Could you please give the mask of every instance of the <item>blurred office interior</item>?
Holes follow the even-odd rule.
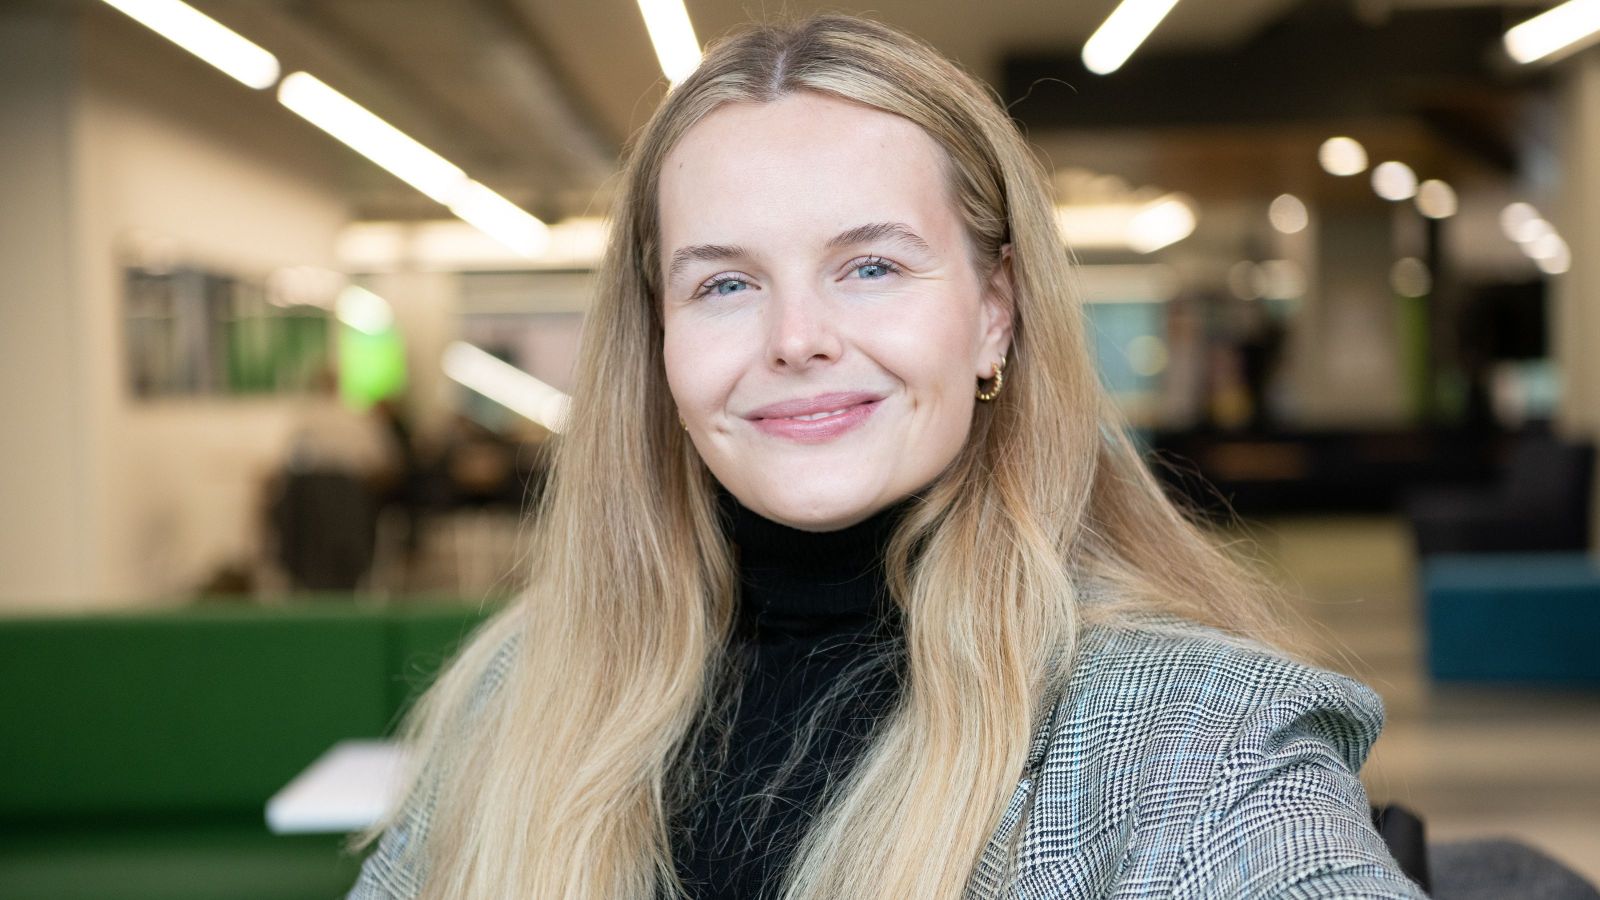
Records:
[[[697,48],[762,9],[732,0],[687,0],[689,46],[673,55],[671,17],[650,0],[193,0],[8,0],[0,4],[0,563],[0,870],[42,896],[91,896],[110,879],[179,897],[159,867],[176,846],[240,896],[305,896],[354,873],[327,836],[265,835],[260,804],[337,739],[380,737],[457,638],[535,570],[520,542],[562,409],[623,149]],[[1061,231],[1077,263],[1101,372],[1169,486],[1282,583],[1320,661],[1365,679],[1385,697],[1390,723],[1363,775],[1373,800],[1414,810],[1439,845],[1504,838],[1600,883],[1600,569],[1595,566],[1594,444],[1600,420],[1600,3],[1539,0],[1183,0],[1120,51],[1106,35],[1117,0],[888,1],[826,8],[868,13],[923,37],[993,86],[1052,173]],[[202,38],[218,23],[243,40],[200,55],[161,34],[162,22]],[[1523,22],[1564,13],[1548,53]],[[369,705],[303,698],[357,682]]]

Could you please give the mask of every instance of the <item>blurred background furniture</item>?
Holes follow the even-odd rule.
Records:
[[[1600,891],[1566,866],[1524,843],[1505,839],[1488,839],[1452,842],[1430,846],[1433,900],[1600,900]]]
[[[1444,681],[1495,681],[1600,686],[1600,564],[1586,554],[1531,553],[1527,554],[1444,554],[1422,558],[1419,573],[1426,626],[1428,670],[1434,679]]]
[[[1446,553],[1504,553],[1546,551],[1582,552],[1589,548],[1595,448],[1590,444],[1566,442],[1545,427],[1534,427],[1517,434],[1501,478],[1492,486],[1433,488],[1419,489],[1408,496],[1405,507],[1420,557]]]
[[[1431,876],[1424,823],[1413,811],[1403,806],[1392,804],[1371,806],[1371,816],[1373,824],[1404,874],[1422,887],[1424,891],[1431,891]]]
[[[1194,509],[1224,522],[1236,515],[1247,517],[1333,513],[1379,513],[1399,509],[1410,491],[1420,486],[1478,489],[1493,484],[1507,438],[1498,432],[1429,427],[1354,430],[1297,430],[1280,428],[1252,431],[1211,429],[1157,430],[1149,434],[1150,462],[1172,492]]]
[[[353,473],[331,470],[288,471],[284,474],[279,494],[271,511],[277,539],[277,560],[287,574],[294,589],[312,591],[348,591],[356,588],[373,564],[378,518],[375,498],[365,482]]]
[[[268,798],[340,739],[384,737],[461,641],[490,611],[443,598],[368,608],[330,597],[276,607],[198,607],[168,612],[0,619],[0,719],[7,723],[0,760],[0,894],[11,900],[285,898],[341,896],[353,882],[361,860],[342,853],[340,835],[270,835],[262,814]]]

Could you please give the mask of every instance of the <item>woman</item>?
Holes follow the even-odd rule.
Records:
[[[1372,829],[1356,771],[1381,726],[1381,704],[1367,688],[1264,649],[1263,591],[1163,499],[1098,385],[1043,175],[993,96],[929,48],[878,23],[826,16],[791,27],[756,27],[720,43],[665,101],[632,148],[579,364],[579,385],[536,526],[533,586],[473,640],[419,706],[408,731],[420,763],[404,808],[364,837],[384,836],[352,896],[632,898],[668,897],[903,898],[1135,896],[1417,896]]]

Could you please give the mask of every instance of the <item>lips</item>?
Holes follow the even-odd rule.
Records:
[[[755,429],[768,436],[800,444],[821,444],[830,442],[852,431],[867,421],[880,406],[881,396],[862,392],[841,392],[773,404],[760,408],[748,416]]]
[[[819,421],[826,418],[825,414],[845,411],[852,407],[881,400],[881,395],[863,392],[842,392],[819,395],[809,398],[785,401],[762,407],[748,414],[747,418],[755,421],[781,419],[807,421],[798,417],[806,416],[820,416]]]

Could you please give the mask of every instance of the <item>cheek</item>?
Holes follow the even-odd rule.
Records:
[[[720,408],[724,403],[738,374],[727,353],[717,351],[727,344],[699,332],[673,327],[669,324],[665,331],[663,342],[663,358],[669,390],[675,403],[685,416],[700,416]]]
[[[912,322],[903,321],[878,329],[883,356],[901,380],[922,394],[944,396],[953,392],[959,394],[973,381],[971,377],[978,340],[976,319],[970,316],[954,313]]]
[[[662,360],[669,387],[675,398],[677,394],[678,374],[681,364],[681,359],[678,350],[678,345],[675,341],[672,329],[668,327],[665,331],[662,342]]]
[[[699,392],[694,382],[695,366],[682,338],[669,327],[666,332],[663,342],[663,359],[668,386],[674,402],[682,411],[694,408],[694,401]]]

